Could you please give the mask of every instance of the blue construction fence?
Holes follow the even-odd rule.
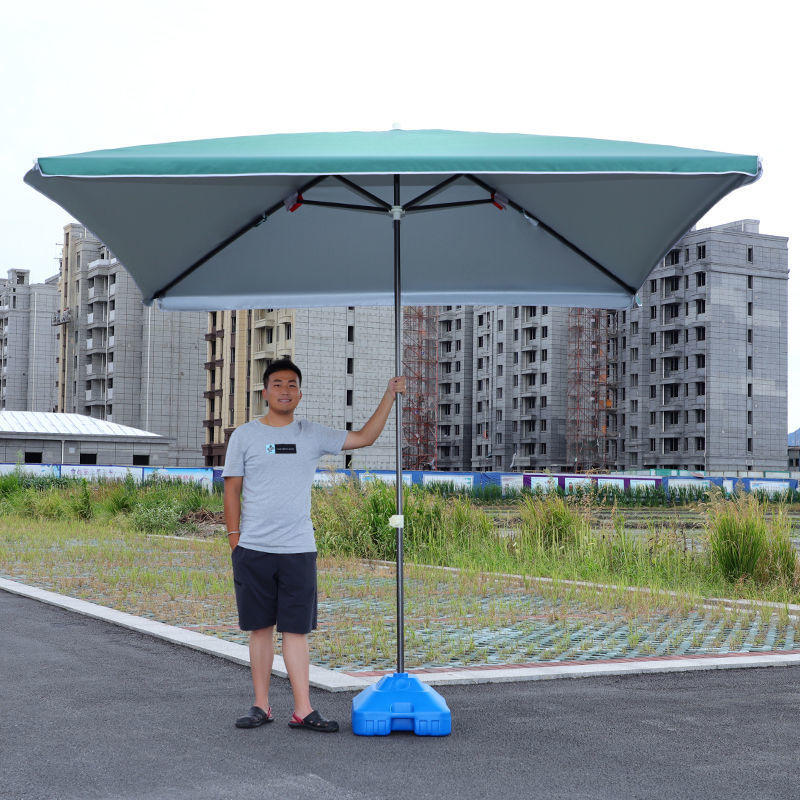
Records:
[[[560,489],[567,493],[588,489],[594,486],[598,488],[615,488],[622,491],[634,491],[650,488],[662,488],[667,492],[707,490],[715,485],[727,492],[740,491],[756,491],[771,494],[779,494],[798,489],[799,480],[786,478],[750,478],[663,476],[599,475],[530,473],[403,471],[403,484],[427,486],[442,484],[466,491],[492,486],[501,486],[503,491],[540,490],[544,491]],[[223,483],[222,470],[218,468],[190,468],[134,467],[110,465],[0,464],[0,475],[19,471],[31,475],[95,480],[124,480],[129,477],[138,483],[155,479],[176,480],[200,484],[210,491],[214,485]],[[324,486],[353,477],[362,482],[377,480],[394,485],[396,478],[395,470],[317,470],[314,485]]]

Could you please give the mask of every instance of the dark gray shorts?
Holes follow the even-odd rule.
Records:
[[[261,552],[237,546],[231,553],[235,590],[240,628],[248,632],[277,625],[277,631],[302,634],[308,633],[317,627],[317,599],[316,552],[281,554]]]

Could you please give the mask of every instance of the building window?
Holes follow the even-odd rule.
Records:
[[[748,343],[752,343],[753,341],[753,333],[752,329],[748,329],[747,334],[747,339]]]
[[[43,451],[25,451],[24,456],[24,463],[42,463]]]
[[[132,466],[149,466],[150,460],[150,456],[141,454],[133,454],[132,459]]]
[[[354,342],[354,326],[352,325],[348,325],[347,328],[347,341],[350,342]]]
[[[705,354],[695,354],[696,366],[698,368],[704,368],[706,364],[705,361]]]
[[[650,319],[653,320],[657,319],[658,314],[657,311],[657,306],[651,306],[650,309]]]
[[[695,409],[695,423],[704,423],[706,418],[706,414],[705,409]]]
[[[695,329],[696,337],[696,341],[704,341],[706,337],[706,331],[705,327],[696,327]]]
[[[353,404],[353,390],[346,390],[346,405],[348,406],[352,406]]]
[[[541,455],[546,455],[547,451],[547,443],[545,442],[541,442],[543,443],[540,443],[539,451]]]
[[[543,338],[547,338],[548,336],[548,326],[542,326],[541,333],[541,337]],[[546,308],[548,307],[543,307],[543,314],[547,313]]]
[[[699,396],[705,395],[705,382],[696,382],[696,395]]]
[[[747,263],[754,263],[754,248],[751,246],[747,246]],[[752,288],[751,284],[748,288]],[[750,281],[753,279],[751,278],[748,280]]]
[[[695,278],[696,276],[696,287],[702,287],[706,285],[706,272],[697,272]]]
[[[705,299],[698,299],[695,301],[696,307],[696,314],[704,314],[706,310],[706,303]]]
[[[752,356],[747,356],[747,369],[751,371],[752,371],[753,367],[753,363]]]
[[[750,300],[747,304],[747,315],[752,317],[753,313],[753,304]]]
[[[665,258],[665,266],[672,266],[680,264],[680,249],[674,249],[669,252]]]
[[[752,390],[752,383],[748,383],[747,386],[747,397],[751,399],[753,395]]]
[[[696,255],[698,260],[702,260],[706,258],[706,244],[699,244],[696,248]]]
[[[79,460],[80,464],[85,465],[92,465],[97,464],[97,455],[94,453],[81,453]]]
[[[353,358],[349,357],[348,356],[346,363],[346,370],[347,374],[353,374]]]
[[[650,293],[653,294],[657,293],[657,279],[651,279],[650,282]]]
[[[753,448],[753,442],[752,438],[747,438],[747,450],[748,452],[752,452]]]

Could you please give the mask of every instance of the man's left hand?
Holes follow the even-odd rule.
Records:
[[[388,384],[387,390],[394,399],[398,393],[403,394],[406,390],[406,378],[402,376],[396,376],[391,379]]]

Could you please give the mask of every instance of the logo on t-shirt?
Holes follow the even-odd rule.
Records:
[[[297,454],[296,444],[292,443],[288,444],[272,443],[266,443],[266,454],[270,455],[277,454]]]

